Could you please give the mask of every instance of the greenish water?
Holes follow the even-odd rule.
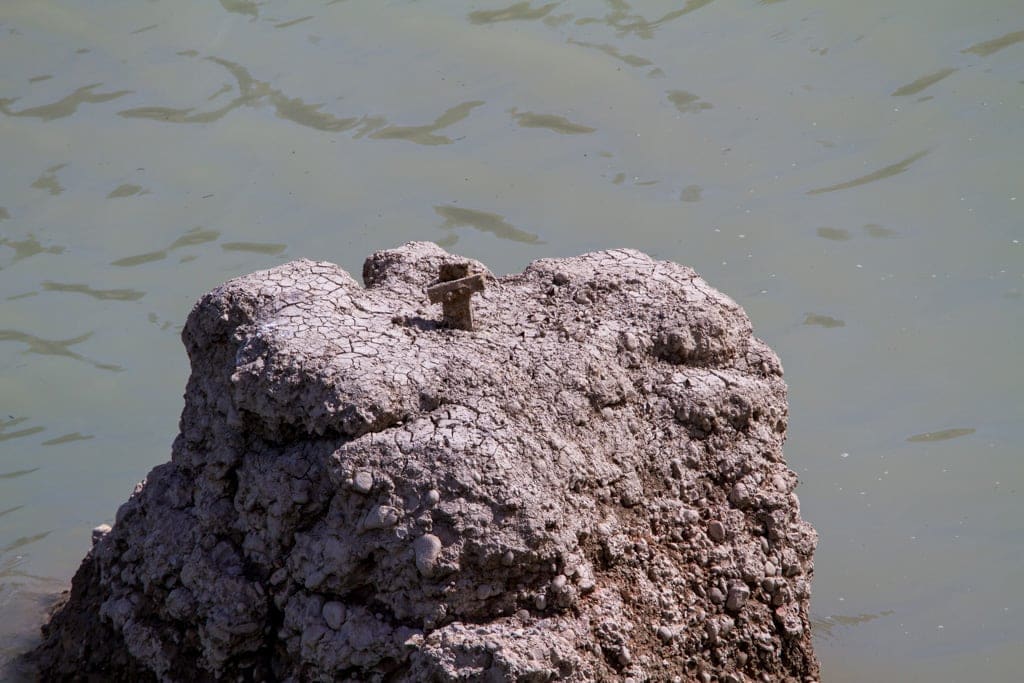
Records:
[[[690,265],[748,309],[758,333],[781,354],[792,393],[788,461],[802,477],[803,513],[821,532],[813,599],[817,646],[827,681],[1017,681],[1024,634],[1024,353],[1024,10],[1018,0],[945,1],[727,0],[572,2],[184,1],[83,3],[7,0],[0,7],[0,583],[0,663],[31,644],[45,606],[78,566],[94,525],[110,520],[137,480],[169,456],[188,367],[177,333],[195,298],[227,278],[302,256],[331,260],[358,274],[365,254],[412,239],[429,239],[509,273],[537,258],[626,245]]]

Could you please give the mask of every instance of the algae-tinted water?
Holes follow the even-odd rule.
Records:
[[[333,260],[356,274],[366,253],[413,239],[430,239],[507,273],[541,257],[626,245],[690,265],[748,309],[758,333],[781,354],[792,392],[788,462],[801,474],[804,514],[821,532],[812,608],[826,680],[1014,680],[1024,629],[1023,393],[1024,285],[1024,14],[1016,0],[881,2],[730,0],[567,2],[106,2],[99,5],[9,0],[0,8],[0,365],[0,661],[30,644],[47,601],[64,586],[89,546],[89,530],[112,515],[149,468],[167,459],[188,366],[177,333],[195,298],[229,277],[301,256]]]

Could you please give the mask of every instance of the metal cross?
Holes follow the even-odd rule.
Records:
[[[443,320],[449,327],[471,331],[474,327],[470,300],[473,293],[483,291],[485,282],[483,273],[470,274],[470,263],[445,263],[440,266],[438,283],[427,288],[426,292],[431,303],[441,303],[443,307]]]

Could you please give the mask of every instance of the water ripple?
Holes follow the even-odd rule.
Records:
[[[811,313],[806,313],[803,324],[809,326],[818,326],[831,329],[845,326],[845,321],[826,315]]]
[[[254,17],[258,17],[258,3],[253,0],[220,0],[221,7],[229,12]]]
[[[825,227],[820,227],[816,229],[816,234],[820,237],[833,241],[847,241],[851,239],[851,236],[848,230],[839,228]]]
[[[12,263],[40,254],[62,254],[66,248],[58,245],[48,246],[44,247],[31,232],[25,239],[18,241],[5,238],[0,238],[0,246],[5,246],[14,249],[14,255]]]
[[[931,442],[947,440],[970,435],[975,433],[977,429],[971,428],[954,428],[919,434],[908,437],[906,441],[915,443],[922,442]]]
[[[511,115],[520,127],[548,129],[563,134],[583,134],[595,132],[595,128],[572,122],[561,116],[549,114],[539,114],[531,112],[518,112],[512,110]]]
[[[302,17],[275,24],[274,23],[274,28],[280,29],[287,28],[314,18],[315,17],[312,15]]]
[[[122,90],[104,93],[93,93],[94,88],[102,87],[103,83],[95,83],[78,89],[58,101],[48,104],[15,111],[10,109],[10,105],[16,102],[18,98],[0,98],[0,113],[13,117],[36,117],[44,121],[48,121],[69,116],[75,113],[80,105],[86,103],[99,103],[109,101],[131,93],[131,90]]]
[[[96,299],[101,300],[135,301],[145,296],[145,292],[131,289],[116,289],[102,290],[94,289],[86,284],[76,283],[62,283],[50,281],[43,281],[40,286],[47,291],[81,293]]]
[[[534,8],[529,1],[522,1],[498,10],[478,10],[469,13],[468,18],[472,24],[480,25],[497,23],[502,21],[525,20],[533,20],[542,19],[552,11],[560,3],[554,2]]]
[[[483,232],[493,234],[501,239],[530,244],[543,244],[538,235],[521,230],[512,225],[500,214],[475,210],[449,205],[434,206],[437,214],[446,220],[441,227],[450,229],[460,226],[468,226]]]
[[[214,241],[219,238],[221,232],[197,226],[177,239],[165,249],[135,255],[115,260],[110,265],[121,267],[131,267],[164,259],[168,256],[169,252],[183,247],[194,246]]]
[[[576,21],[579,25],[601,22],[617,30],[617,34],[621,37],[626,35],[633,34],[642,39],[650,39],[654,37],[655,31],[667,23],[700,9],[710,4],[714,0],[688,0],[682,8],[669,12],[656,19],[648,20],[643,15],[633,12],[631,4],[623,0],[608,0],[613,10],[601,18],[586,18]]]
[[[6,432],[7,427],[12,427],[29,419],[24,417],[12,418],[8,420],[0,420],[0,441],[4,441],[16,438],[20,438],[32,435],[43,431],[46,429],[40,426],[32,427],[12,432]]]
[[[110,192],[107,196],[107,199],[122,198],[139,195],[148,194],[148,190],[138,185],[125,183],[120,185]]]
[[[599,44],[575,40],[571,38],[566,41],[571,44],[598,50],[630,66],[639,67],[654,65],[652,61],[646,58],[631,54],[624,54],[614,46],[609,44]]]
[[[915,162],[927,155],[931,150],[924,150],[898,162],[852,180],[825,187],[809,190],[805,194],[812,195],[841,190],[852,188],[899,174],[903,173]]]
[[[62,163],[50,167],[31,184],[31,188],[47,190],[53,196],[61,194],[65,188],[57,181],[56,173],[68,164]]]
[[[76,441],[87,440],[93,439],[94,435],[84,435],[78,432],[73,432],[42,442],[41,445],[46,446],[52,446],[59,445]]]
[[[68,347],[78,344],[87,340],[92,336],[94,332],[89,332],[74,338],[63,340],[49,340],[16,330],[4,329],[0,331],[0,342],[7,341],[21,342],[29,347],[23,353],[65,357],[87,363],[99,369],[117,372],[122,371],[122,367],[114,364],[102,363],[95,361],[75,352],[71,351]]]
[[[434,135],[436,131],[452,125],[468,117],[473,109],[484,104],[484,101],[470,101],[458,105],[447,110],[432,123],[420,126],[391,126],[378,130],[370,135],[370,139],[401,139],[425,145],[449,144],[453,141],[449,137]]]
[[[118,115],[125,118],[146,119],[170,123],[202,124],[217,121],[241,106],[256,107],[268,102],[273,107],[277,116],[302,126],[326,132],[340,132],[359,128],[356,138],[369,134],[370,139],[402,139],[425,145],[449,144],[453,141],[446,136],[435,135],[436,131],[451,125],[467,117],[472,109],[483,104],[482,101],[465,102],[446,110],[433,123],[419,126],[388,126],[387,120],[380,116],[338,117],[322,110],[323,103],[311,104],[290,96],[266,82],[255,79],[245,67],[229,60],[213,56],[205,58],[227,69],[235,79],[238,92],[237,96],[223,106],[209,111],[198,111],[192,107],[142,106],[119,111]],[[185,56],[195,56],[195,52],[188,52]],[[213,97],[224,93],[220,89]]]
[[[20,537],[3,547],[0,547],[0,554],[2,554],[30,545],[43,539],[51,534],[52,530],[25,537]]]
[[[697,113],[701,111],[713,108],[713,104],[706,102],[702,102],[698,96],[683,90],[672,90],[667,92],[668,99],[672,102],[676,109],[682,113]]]
[[[938,82],[946,78],[958,70],[954,68],[946,68],[933,73],[919,78],[911,83],[901,87],[892,93],[892,96],[907,96],[919,93]]]
[[[4,473],[0,473],[0,479],[12,479],[27,475],[35,472],[42,468],[39,467],[29,469],[13,471]]]
[[[1017,43],[1024,41],[1024,30],[1009,33],[997,38],[979,43],[972,46],[961,51],[963,53],[972,53],[981,56],[988,56],[998,51]]]

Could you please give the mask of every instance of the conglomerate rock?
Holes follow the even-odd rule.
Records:
[[[182,334],[193,367],[171,461],[155,468],[118,512],[112,530],[100,527],[65,604],[44,630],[44,642],[33,655],[43,679],[113,680],[472,681],[690,681],[816,680],[819,668],[811,647],[808,610],[815,532],[799,515],[795,474],[785,466],[781,449],[787,426],[786,390],[778,357],[753,334],[743,309],[687,268],[625,249],[534,262],[523,273],[496,278],[474,261],[470,269],[485,273],[486,289],[473,297],[475,331],[445,329],[424,294],[442,264],[462,260],[427,242],[373,254],[364,265],[365,288],[333,264],[301,260],[232,280],[200,299]]]

